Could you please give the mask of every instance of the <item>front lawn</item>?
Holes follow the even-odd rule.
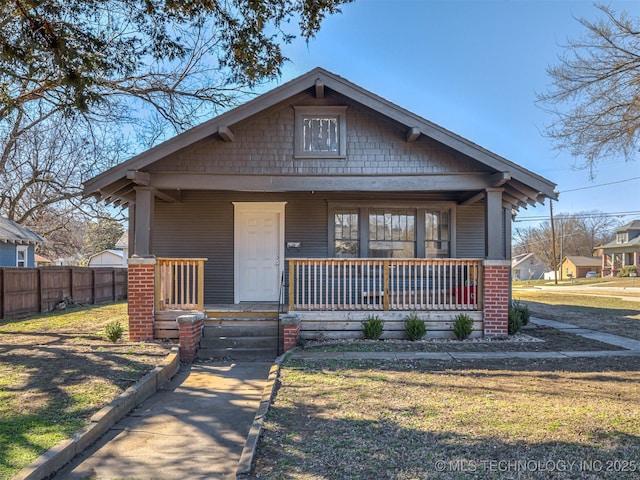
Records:
[[[154,343],[109,343],[105,336],[105,325],[112,320],[120,320],[126,329],[127,321],[127,303],[118,303],[101,306],[74,308],[20,320],[0,320],[0,479],[8,479],[62,439],[67,438],[84,426],[92,414],[107,404],[154,367],[163,361],[168,352],[168,346]]]
[[[490,479],[503,478],[526,479],[552,478],[563,479],[637,479],[640,475],[640,398],[638,394],[640,375],[637,358],[542,360],[383,362],[361,361],[288,361],[281,371],[280,386],[265,423],[253,478],[284,479]]]

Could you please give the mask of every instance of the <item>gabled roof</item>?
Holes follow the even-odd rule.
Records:
[[[26,228],[19,225],[8,219],[0,217],[0,242],[33,245],[39,244],[44,242],[44,239],[37,234]]]
[[[627,224],[617,229],[616,230],[617,233],[621,233],[633,230],[640,230],[640,220],[632,220]]]
[[[586,267],[601,266],[602,258],[598,257],[574,256],[565,256],[564,258],[572,263],[578,267]]]
[[[411,137],[427,136],[487,166],[500,174],[507,193],[513,198],[515,203],[521,206],[541,202],[546,198],[556,199],[555,184],[544,178],[476,144],[374,94],[329,71],[318,67],[240,106],[218,116],[168,140],[92,178],[84,183],[84,196],[93,195],[108,201],[119,198],[121,204],[126,205],[128,200],[122,198],[121,192],[132,189],[133,182],[128,182],[128,173],[142,170],[149,165],[210,136],[217,135],[224,138],[225,132],[236,124],[300,93],[313,88],[330,89],[404,126]]]

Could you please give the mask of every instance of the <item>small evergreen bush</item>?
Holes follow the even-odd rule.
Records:
[[[124,332],[124,328],[119,320],[113,320],[107,324],[105,328],[105,332],[107,339],[113,343],[117,343],[122,337]]]
[[[621,277],[631,277],[633,273],[634,274],[637,274],[637,269],[636,267],[631,265],[632,266],[625,266],[620,270],[619,275]]]
[[[455,318],[453,329],[455,335],[458,340],[463,340],[469,337],[472,332],[473,328],[473,321],[469,315],[465,314],[458,314]]]
[[[523,324],[522,315],[520,311],[513,308],[509,308],[508,313],[508,335],[514,335],[519,332]]]
[[[417,313],[412,313],[405,318],[405,331],[407,338],[411,341],[415,341],[421,339],[425,335],[426,331],[426,326],[424,321],[418,318]]]
[[[377,340],[381,335],[383,331],[383,322],[376,316],[369,316],[366,320],[362,322],[362,330],[364,334],[365,339],[370,339]]]
[[[528,325],[530,318],[531,314],[529,309],[527,305],[521,303],[516,300],[512,301],[512,309],[518,312],[520,315],[522,323],[522,326]]]

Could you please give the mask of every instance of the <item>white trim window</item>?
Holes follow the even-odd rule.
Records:
[[[295,158],[327,158],[340,159],[346,157],[346,106],[330,107],[306,107],[295,107]]]
[[[17,246],[16,249],[16,265],[17,267],[26,268],[28,265],[28,247],[26,246]]]

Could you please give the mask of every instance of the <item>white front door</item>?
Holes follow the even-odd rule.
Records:
[[[234,202],[235,216],[235,266],[234,270],[235,276],[235,303],[244,302],[276,302],[278,298],[281,274],[283,266],[284,248],[284,202],[259,203],[255,202]]]

